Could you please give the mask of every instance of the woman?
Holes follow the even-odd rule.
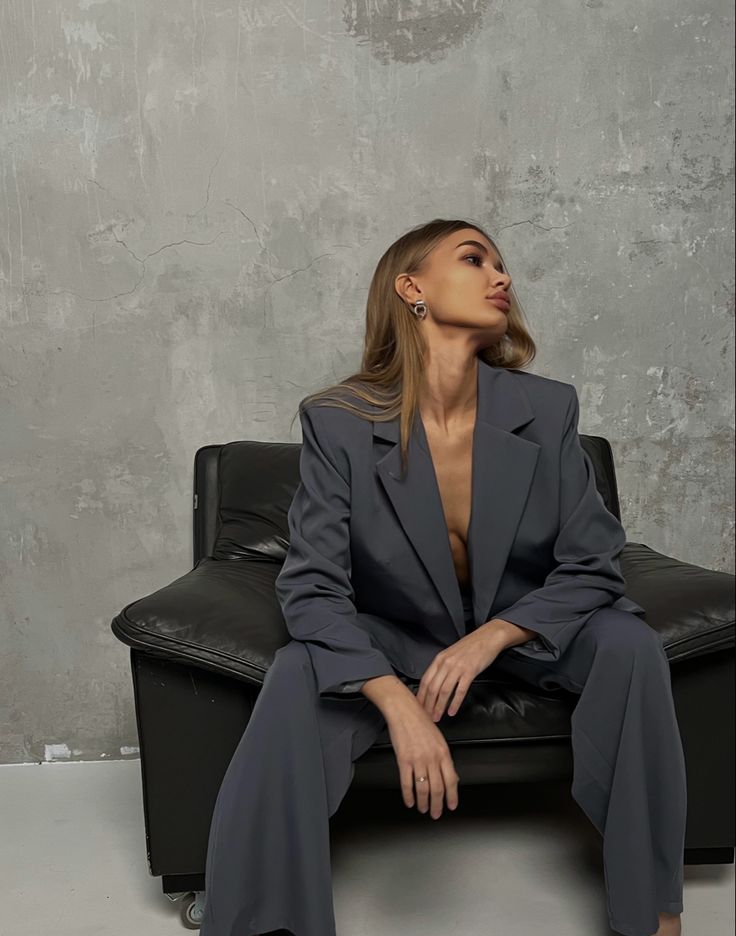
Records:
[[[671,692],[669,667],[659,636],[642,618],[645,610],[626,597],[618,560],[626,535],[596,489],[593,469],[577,435],[579,404],[574,386],[523,371],[535,352],[498,248],[480,227],[461,220],[436,220],[403,235],[380,259],[369,290],[362,371],[301,401],[300,482],[289,510],[290,548],[274,585],[292,640],[278,651],[220,788],[209,834],[203,936],[252,936],[279,931],[300,936],[335,936],[328,823],[352,782],[355,761],[387,726],[396,758],[404,803],[438,819],[444,805],[456,809],[458,776],[438,720],[456,715],[472,681],[489,666],[546,689],[561,686],[580,695],[572,717],[573,796],[602,835],[608,909],[612,929],[627,936],[680,934],[686,799],[684,759]]]

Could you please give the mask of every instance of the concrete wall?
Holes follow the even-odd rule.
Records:
[[[731,2],[563,0],[301,3],[240,0],[145,3],[140,0],[5,0],[0,4],[1,162],[0,220],[1,410],[0,661],[2,762],[137,756],[128,650],[111,635],[108,622],[125,604],[164,585],[191,567],[191,476],[194,451],[205,444],[243,438],[299,441],[288,425],[302,396],[358,366],[368,280],[381,253],[405,229],[436,216],[475,218],[498,237],[540,348],[532,371],[576,383],[582,397],[581,431],[606,435],[614,445],[628,538],[713,569],[733,569],[733,405],[733,23]]]

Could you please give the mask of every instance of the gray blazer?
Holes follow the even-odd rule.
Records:
[[[386,422],[369,421],[337,407],[313,404],[300,410],[303,440],[300,456],[300,480],[288,513],[290,545],[275,587],[290,636],[307,644],[320,696],[364,699],[359,690],[365,680],[390,673],[419,680],[436,654],[465,634],[464,612],[439,491],[422,419],[417,415],[410,439],[407,476],[400,478],[399,418]],[[541,660],[556,661],[596,609],[609,605],[643,615],[645,609],[626,597],[618,557],[625,543],[625,530],[606,507],[596,487],[594,469],[578,437],[579,400],[574,385],[526,372],[487,365],[479,356],[476,419],[472,449],[472,504],[467,541],[475,627],[496,616],[538,633],[536,637],[508,651]]]

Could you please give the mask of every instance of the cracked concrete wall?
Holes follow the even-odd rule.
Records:
[[[616,455],[624,521],[630,539],[710,568],[732,570],[733,315],[733,19],[731,2],[567,0],[508,3],[498,0],[314,3],[61,0],[49,5],[9,0],[0,6],[2,190],[0,236],[2,439],[2,749],[1,762],[137,756],[128,650],[111,635],[108,622],[124,605],[166,584],[191,568],[191,476],[194,451],[202,445],[243,438],[299,441],[288,429],[299,398],[358,366],[368,279],[385,246],[411,226],[439,215],[473,218],[497,235],[540,348],[532,371],[576,383],[582,397],[581,430],[609,437]]]

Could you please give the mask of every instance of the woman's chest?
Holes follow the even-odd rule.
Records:
[[[431,456],[456,574],[459,582],[465,586],[470,582],[468,558],[468,533],[472,503],[472,461],[473,427],[471,426],[449,438],[431,430],[425,430]]]
[[[398,449],[357,454],[350,464],[351,491],[350,522],[351,577],[357,607],[379,614],[388,613],[398,619],[414,619],[420,607],[424,615],[447,612],[437,601],[437,591],[452,599],[456,582],[468,583],[472,565],[474,587],[494,588],[488,577],[491,569],[531,581],[547,571],[558,522],[557,453],[542,448],[533,466],[508,451],[513,444],[500,435],[478,434],[477,428],[450,447],[427,432],[425,441],[411,447],[407,475],[401,475]]]

